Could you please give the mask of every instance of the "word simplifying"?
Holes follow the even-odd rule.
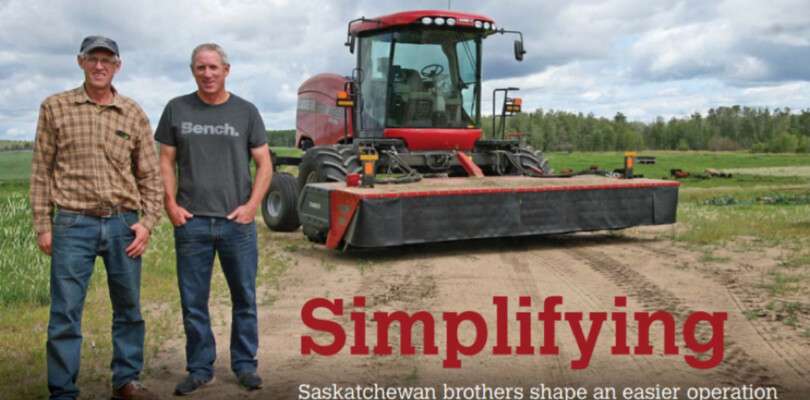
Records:
[[[518,298],[518,310],[511,315],[509,311],[509,298],[505,296],[493,296],[492,301],[495,308],[495,321],[490,321],[477,311],[445,312],[441,313],[445,341],[442,364],[444,368],[459,368],[463,365],[459,356],[475,356],[488,350],[492,355],[543,356],[560,354],[556,338],[559,329],[567,329],[574,337],[580,356],[570,362],[571,369],[584,369],[588,367],[604,324],[610,324],[615,335],[610,351],[611,355],[653,355],[653,347],[649,338],[654,323],[660,323],[663,333],[663,354],[668,355],[679,355],[681,350],[676,343],[676,319],[668,311],[638,312],[632,313],[637,341],[632,348],[628,342],[629,314],[621,309],[627,306],[627,297],[621,296],[614,297],[614,305],[619,310],[611,312],[558,312],[557,307],[563,304],[563,296],[549,296],[542,301],[542,310],[532,313],[532,297],[522,296]],[[353,329],[353,342],[348,350],[351,355],[392,355],[393,349],[389,342],[389,329],[397,324],[400,341],[399,351],[401,355],[414,355],[416,350],[413,344],[414,328],[419,324],[423,337],[423,355],[440,355],[436,337],[437,321],[429,311],[409,311],[373,312],[370,319],[376,323],[376,342],[371,350],[367,341],[367,315],[364,296],[356,296],[352,302],[353,309],[349,314]],[[683,357],[688,366],[698,369],[710,369],[722,362],[724,354],[724,327],[728,313],[696,311],[687,316],[681,328],[683,342],[690,352]],[[319,344],[312,335],[301,336],[301,354],[335,355],[344,349],[347,341],[347,333],[342,325],[332,319],[344,315],[344,301],[340,299],[311,298],[301,308],[301,320],[307,328],[326,334]],[[509,326],[513,317],[518,326],[517,344],[510,342]],[[542,330],[542,340],[538,340],[535,336],[533,318]],[[461,341],[460,332],[470,329],[472,340]],[[494,329],[494,345],[486,349],[491,334]],[[702,322],[704,327],[698,336],[698,327]]]

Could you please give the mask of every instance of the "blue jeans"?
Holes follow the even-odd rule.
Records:
[[[47,355],[48,383],[51,399],[78,398],[79,391],[76,385],[79,369],[82,338],[81,325],[83,307],[90,278],[93,272],[96,257],[101,256],[106,268],[109,292],[113,310],[112,338],[113,348],[112,370],[114,387],[118,388],[138,378],[143,366],[144,323],[140,310],[141,258],[129,258],[124,250],[134,239],[134,234],[128,227],[139,220],[135,212],[122,213],[108,218],[99,218],[60,210],[55,215],[53,225],[50,287],[51,293],[50,316],[46,349]]]
[[[217,254],[230,291],[232,307],[231,340],[230,344],[231,368],[237,375],[248,372],[255,372],[257,367],[258,332],[255,288],[258,255],[255,223],[241,224],[224,218],[195,216],[182,226],[174,228],[178,277],[184,326],[186,337],[186,351],[187,371],[193,376],[204,379],[213,377],[213,366],[216,356],[215,340],[211,327],[208,305],[214,258]]]

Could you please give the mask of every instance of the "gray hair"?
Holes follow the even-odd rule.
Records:
[[[82,52],[77,55],[80,60],[84,61],[89,57],[89,53],[93,51],[92,50],[88,52]],[[115,60],[113,61],[117,64],[120,63],[121,58],[117,55],[115,54],[111,57]]]
[[[204,43],[195,47],[191,55],[191,61],[190,66],[193,70],[196,55],[201,51],[213,51],[219,54],[221,58],[223,65],[230,65],[229,62],[228,57],[223,48],[219,45],[215,43]]]

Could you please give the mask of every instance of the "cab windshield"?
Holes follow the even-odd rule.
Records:
[[[379,34],[365,38],[361,41],[360,62],[364,77],[361,83],[361,122],[366,129],[387,127],[396,128],[476,128],[479,124],[479,109],[480,83],[479,62],[480,37],[477,33],[434,29],[416,29]]]

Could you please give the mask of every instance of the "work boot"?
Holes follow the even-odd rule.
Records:
[[[190,394],[207,385],[214,381],[214,377],[204,378],[196,377],[190,374],[186,378],[175,386],[174,396],[181,396]]]
[[[159,397],[149,391],[137,380],[133,380],[121,387],[113,390],[111,400],[159,400]]]
[[[254,372],[245,372],[237,375],[238,381],[241,387],[249,391],[261,389],[263,383],[261,378]]]

